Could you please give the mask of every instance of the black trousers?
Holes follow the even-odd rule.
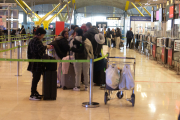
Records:
[[[128,46],[129,43],[129,48],[131,43],[132,38],[127,38],[127,42],[126,46]]]
[[[36,93],[37,89],[37,85],[40,80],[41,76],[41,72],[34,72],[32,73],[33,75],[32,83],[31,92],[32,96],[34,93]]]
[[[115,37],[114,40],[112,40],[113,47],[116,47]]]

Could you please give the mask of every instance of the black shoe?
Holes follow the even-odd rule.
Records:
[[[36,91],[37,92],[33,95],[39,96],[37,97],[42,97],[44,95],[41,95]]]
[[[36,95],[31,95],[29,99],[29,100],[40,101],[41,99],[42,98]]]

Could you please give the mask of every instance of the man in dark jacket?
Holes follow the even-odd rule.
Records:
[[[84,37],[89,39],[91,42],[93,47],[94,57],[97,58],[101,52],[102,46],[103,45],[98,44],[96,40],[95,39],[95,35],[99,33],[98,29],[97,29],[91,26],[93,25],[89,22],[86,24],[87,30],[87,31],[84,35]]]
[[[45,50],[48,48],[52,48],[51,47],[50,45],[44,46],[41,40],[45,36],[46,32],[43,28],[38,28],[35,34],[35,37],[29,42],[27,54],[28,55],[28,59],[42,59],[44,54],[45,54]],[[32,83],[31,91],[31,95],[29,99],[32,100],[41,100],[41,96],[37,91],[37,85],[40,79],[41,75],[43,71],[43,63],[37,62],[30,62],[27,70],[32,72],[33,76]]]
[[[133,34],[132,29],[131,27],[129,32],[128,30],[126,35],[127,41],[127,43],[126,48],[128,45],[129,43],[129,47],[130,49],[131,40],[132,40],[134,35]]]

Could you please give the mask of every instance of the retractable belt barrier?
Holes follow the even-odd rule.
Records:
[[[76,63],[80,62],[81,63],[90,63],[90,79],[89,96],[89,102],[86,102],[82,103],[82,106],[89,108],[92,108],[99,107],[99,103],[95,102],[93,102],[93,73],[94,67],[93,69],[94,65],[93,67],[94,64],[93,63],[103,59],[106,57],[108,57],[108,54],[104,55],[102,49],[101,51],[102,57],[98,58],[93,60],[94,59],[86,60],[52,60],[40,59],[20,59],[20,47],[21,49],[21,58],[22,58],[22,48],[27,46],[29,45],[24,45],[23,47],[21,43],[21,46],[19,44],[17,47],[9,48],[11,49],[1,50],[0,52],[4,52],[9,51],[11,52],[12,50],[17,48],[17,59],[12,59],[12,55],[10,59],[4,58],[0,58],[0,61],[17,61],[17,75],[15,76],[22,76],[20,75],[19,74],[19,68],[20,62],[41,62],[48,63],[46,62],[52,63],[65,62]],[[21,41],[21,42],[25,40],[30,40],[28,39],[23,39],[19,40],[13,40],[4,42],[0,42],[1,43],[7,43],[11,42],[12,43],[11,41]],[[48,40],[44,41],[41,42],[45,43],[46,42],[47,44],[47,41],[51,41],[52,40]],[[51,35],[49,36],[53,36],[55,35]]]

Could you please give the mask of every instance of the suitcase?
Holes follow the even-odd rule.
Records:
[[[103,59],[99,61],[94,63],[94,73],[93,82],[96,83],[97,86],[99,86],[103,84],[106,84],[105,80],[106,82],[106,76],[105,71],[107,67],[107,59]]]
[[[57,94],[57,71],[48,71],[46,70],[43,75],[43,92],[44,100],[56,100]]]
[[[69,89],[73,89],[75,86],[75,73],[73,64],[70,64],[68,74],[62,74],[61,77],[61,85],[63,89],[64,90]]]
[[[57,71],[57,63],[45,63],[45,69],[48,71]],[[55,60],[55,58],[49,56],[50,60]]]
[[[134,44],[133,41],[130,45],[130,49],[134,49]]]
[[[119,46],[120,48],[123,47],[124,47],[124,46],[123,42],[120,42]]]

